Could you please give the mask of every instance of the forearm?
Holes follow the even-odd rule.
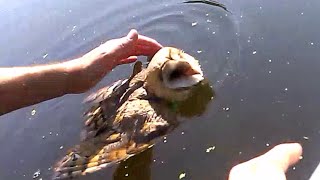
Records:
[[[4,114],[17,109],[31,105],[67,94],[74,93],[81,93],[91,88],[109,72],[114,66],[113,56],[106,54],[100,54],[93,51],[88,53],[80,58],[60,63],[27,67],[20,67],[0,68],[0,115]]]
[[[76,64],[76,60],[69,61],[55,64],[26,67],[0,68],[0,115],[20,108],[38,103],[47,100],[64,95],[71,92],[71,87],[77,84],[77,82],[73,80],[76,73],[80,74],[81,70],[81,66]]]

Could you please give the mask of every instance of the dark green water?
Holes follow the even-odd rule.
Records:
[[[182,124],[171,134],[166,137],[166,142],[161,141],[153,149],[133,158],[117,167],[107,169],[80,179],[121,179],[140,180],[178,179],[180,173],[186,172],[186,179],[217,180],[226,179],[230,168],[237,163],[253,157],[282,142],[301,142],[304,148],[304,159],[287,173],[290,180],[307,180],[320,160],[320,95],[320,60],[320,30],[319,15],[320,1],[314,0],[305,1],[291,0],[266,1],[226,0],[220,1],[228,7],[232,14],[227,13],[220,8],[199,4],[184,4],[177,0],[135,0],[113,1],[109,0],[73,1],[30,0],[25,2],[14,0],[0,2],[0,66],[12,66],[48,63],[63,59],[70,59],[90,50],[106,40],[125,35],[132,28],[136,28],[140,33],[156,39],[164,45],[176,46],[198,58],[207,77],[214,88],[216,96],[200,117],[194,117]],[[15,111],[0,117],[0,179],[7,180],[31,179],[34,172],[40,169],[42,179],[49,179],[52,173],[48,168],[63,155],[68,148],[79,142],[79,135],[82,124],[82,114],[86,107],[81,102],[89,93],[117,79],[127,76],[131,71],[131,66],[121,66],[105,77],[97,87],[86,93],[78,95],[69,95]],[[206,149],[215,145],[215,150],[207,154]],[[31,115],[32,109],[36,109],[36,115]]]

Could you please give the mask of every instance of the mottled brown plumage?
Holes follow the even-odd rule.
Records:
[[[91,95],[85,100],[95,104],[85,115],[85,127],[82,133],[82,142],[71,150],[63,159],[56,164],[54,179],[59,179],[70,178],[96,171],[115,164],[143,151],[153,146],[155,140],[171,131],[178,125],[177,116],[177,112],[172,105],[176,102],[181,102],[192,95],[192,91],[203,79],[202,72],[198,63],[194,58],[178,49],[170,47],[165,47],[160,50],[152,59],[147,68],[143,69],[140,61],[136,63],[131,77],[125,80],[119,80],[110,86],[106,87]]]

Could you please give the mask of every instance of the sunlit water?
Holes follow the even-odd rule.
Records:
[[[167,0],[161,1],[152,0],[116,1],[99,0],[85,1],[66,1],[32,0],[23,2],[15,1],[0,1],[0,66],[15,66],[48,63],[79,56],[109,39],[124,36],[132,28],[136,28],[140,33],[156,39],[164,45],[179,47],[199,59],[206,76],[215,90],[216,96],[202,115],[185,122],[152,149],[133,158],[117,167],[107,169],[79,179],[140,179],[144,180],[155,179],[178,179],[181,173],[186,173],[185,179],[226,179],[229,171],[232,166],[259,154],[279,143],[293,141],[302,143],[304,148],[304,158],[298,165],[289,170],[289,179],[308,179],[319,160],[320,141],[320,129],[319,112],[320,102],[319,91],[320,63],[319,59],[320,39],[320,24],[318,20],[320,2],[315,0],[305,1],[290,0],[270,1],[225,0],[221,2],[227,5],[232,14],[226,12],[219,8],[201,4],[184,4],[180,1]],[[79,136],[82,125],[82,115],[86,107],[80,102],[91,92],[113,81],[128,76],[131,71],[131,66],[120,66],[105,78],[92,91],[78,95],[68,95],[16,111],[0,117],[0,179],[32,179],[33,173],[40,169],[42,179],[49,179],[52,174],[50,167],[65,154],[66,150],[79,142]],[[206,152],[209,147],[215,147],[214,151]],[[34,108],[35,114],[31,115]]]

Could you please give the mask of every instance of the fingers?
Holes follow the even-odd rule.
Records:
[[[276,146],[270,150],[270,151],[263,155],[263,159],[264,158],[276,166],[280,168],[285,172],[289,167],[295,164],[299,161],[302,154],[302,148],[300,144],[296,143],[289,143],[285,144],[281,144]]]
[[[128,33],[126,37],[127,37],[127,39],[134,41],[136,41],[138,38],[138,34],[137,30],[133,29],[131,29],[129,33]]]
[[[137,30],[133,29],[127,34],[127,36],[120,39],[122,41],[118,41],[116,42],[121,43],[121,49],[122,49],[120,53],[133,56],[141,56],[139,55],[146,56],[152,56],[163,47],[162,45],[155,40],[151,38],[141,35],[138,34]],[[124,63],[129,62],[131,61],[124,61]],[[121,61],[120,63],[117,64],[121,64]]]
[[[130,57],[123,59],[119,61],[118,60],[118,65],[125,64],[133,63],[133,62],[137,61],[137,56],[130,56]]]
[[[140,55],[149,56],[153,55],[158,51],[161,49],[161,47],[160,49],[157,45],[156,47],[154,46],[137,45],[136,45],[135,55]]]
[[[139,35],[139,37],[137,41],[136,48],[136,53],[140,55],[152,56],[153,55],[163,47],[162,45],[155,40],[151,38],[141,35]]]
[[[285,144],[281,144],[276,146],[270,150],[266,153],[262,155],[252,159],[246,162],[239,164],[231,169],[229,176],[229,180],[248,179],[246,180],[261,179],[275,179],[284,180],[286,179],[285,174],[286,170],[291,166],[298,162],[302,153],[302,148],[300,144],[296,143],[289,143]]]
[[[153,39],[142,35],[140,35],[138,36],[138,40],[137,44],[140,45],[151,46],[157,48],[158,50],[162,48],[163,47],[160,43]]]
[[[163,47],[162,45],[155,40],[151,38],[141,35],[138,34],[137,30],[133,29],[127,34],[126,38],[127,42],[123,44],[128,45],[134,43],[135,48],[134,49],[134,54],[131,55],[137,55],[137,56],[141,55],[145,55],[148,56],[153,55]]]

